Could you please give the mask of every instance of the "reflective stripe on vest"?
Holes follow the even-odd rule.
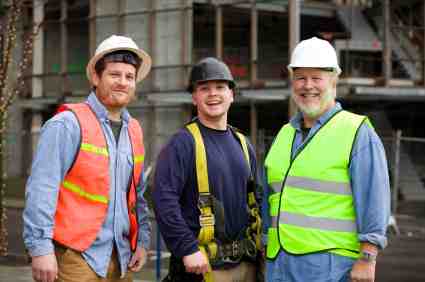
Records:
[[[347,256],[357,257],[359,246],[357,235],[352,193],[348,171],[351,150],[358,128],[366,118],[342,110],[327,121],[309,141],[307,141],[295,156],[291,156],[295,130],[290,124],[284,126],[279,133],[268,154],[265,162],[268,182],[273,191],[269,198],[270,208],[269,212],[272,218],[272,225],[268,232],[267,258],[275,258],[281,247],[290,253],[301,254],[327,250]]]
[[[109,195],[109,157],[106,140],[100,123],[88,104],[84,103],[62,105],[59,111],[71,110],[77,118],[81,131],[81,144],[72,167],[67,173],[60,187],[56,212],[53,239],[62,244],[78,251],[84,251],[93,243],[106,217]],[[139,183],[142,169],[144,152],[142,132],[138,123],[130,119],[128,130],[133,150],[134,167],[128,195],[128,203],[130,222],[130,244],[134,251],[137,241],[137,220],[131,219],[135,216],[136,192],[135,186]]]
[[[143,163],[144,161],[144,155],[138,155],[134,157],[135,164],[136,163]]]
[[[308,228],[313,228],[330,231],[349,232],[356,232],[356,226],[354,222],[349,220],[344,220],[325,218],[314,217],[307,216],[300,214],[285,212],[280,212],[279,217],[279,223],[284,224],[288,224]],[[272,227],[277,227],[277,222],[278,216],[272,216]]]
[[[86,192],[84,189],[75,184],[74,184],[69,181],[63,181],[62,185],[63,185],[64,188],[84,198],[85,198],[94,202],[98,202],[106,204],[108,203],[108,198],[102,195],[97,195]]]
[[[96,154],[107,156],[109,156],[107,149],[108,148],[103,148],[95,146],[96,145],[86,143],[82,143],[80,149],[81,150],[89,152]]]

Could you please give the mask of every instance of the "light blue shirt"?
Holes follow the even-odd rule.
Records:
[[[353,145],[349,170],[356,214],[357,229],[359,241],[372,243],[380,248],[384,248],[387,244],[386,229],[388,224],[390,213],[390,189],[387,162],[383,145],[375,130],[371,128],[366,124],[362,124],[358,131],[355,141]],[[334,107],[321,116],[310,130],[304,141],[301,128],[303,120],[301,112],[297,114],[290,120],[290,124],[296,129],[296,134],[292,150],[294,156],[301,147],[303,143],[308,142],[321,127],[338,111],[342,109],[340,104],[336,103]],[[264,232],[270,225],[270,217],[268,213],[268,194],[271,188],[265,185],[265,196],[263,199]],[[324,261],[321,259],[315,259],[315,256],[322,256],[321,253],[311,254],[304,256],[292,256],[283,251],[280,252],[286,254],[286,258],[291,257],[301,263],[303,259],[305,264],[314,263],[312,260],[317,261]],[[280,254],[277,259],[269,263],[268,267],[271,268],[271,264],[280,264],[280,257],[285,254]],[[345,257],[329,254],[336,259],[347,261]],[[322,272],[330,271],[324,264]],[[348,264],[341,263],[346,269]],[[298,273],[302,276],[303,270]],[[310,281],[301,279],[298,281]],[[264,241],[267,240],[265,236]],[[332,267],[338,267],[334,265]]]
[[[52,117],[42,128],[38,146],[32,164],[31,173],[26,186],[26,203],[23,215],[24,223],[23,239],[31,256],[45,255],[54,252],[53,236],[54,220],[60,185],[73,162],[80,145],[81,136],[79,123],[75,115],[68,110]],[[97,116],[107,142],[109,157],[109,166],[110,184],[108,208],[105,220],[94,242],[82,255],[89,265],[99,276],[106,277],[109,262],[114,244],[116,245],[122,274],[126,272],[131,255],[130,244],[127,238],[129,231],[129,222],[127,206],[127,193],[133,165],[132,150],[128,133],[128,124],[130,116],[125,108],[121,114],[122,124],[119,139],[117,143],[112,131],[106,108],[100,103],[95,94],[91,93],[86,101]],[[143,195],[145,188],[141,180],[137,190],[137,214],[139,226],[138,245],[147,249],[149,247],[151,229],[148,217],[148,207]]]

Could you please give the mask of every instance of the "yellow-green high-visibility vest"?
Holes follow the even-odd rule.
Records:
[[[350,155],[357,131],[363,122],[370,124],[366,117],[358,115],[345,111],[339,111],[324,124],[309,141],[305,143],[295,156],[291,157],[292,147],[295,137],[296,130],[289,124],[285,125],[280,131],[268,153],[265,162],[268,183],[273,191],[269,197],[269,213],[272,219],[272,224],[268,231],[267,258],[272,259],[276,257],[281,247],[291,254],[306,254],[321,251],[328,251],[350,257],[358,257],[359,247],[355,212],[349,174]]]

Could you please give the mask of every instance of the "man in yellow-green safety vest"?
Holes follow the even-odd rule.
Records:
[[[300,42],[293,51],[288,68],[292,84],[292,98],[300,111],[278,133],[266,157],[265,164],[268,185],[267,200],[269,214],[267,230],[266,269],[266,281],[328,281],[374,281],[376,258],[379,250],[387,245],[386,231],[390,210],[390,196],[387,164],[383,146],[367,117],[344,111],[339,103],[335,101],[338,77],[341,72],[335,51],[330,42],[314,37]]]

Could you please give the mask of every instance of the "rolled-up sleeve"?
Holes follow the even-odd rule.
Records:
[[[138,233],[138,246],[142,246],[146,249],[149,249],[151,237],[151,230],[150,215],[148,205],[146,200],[144,194],[147,188],[147,178],[145,173],[142,173],[141,180],[137,188],[137,206],[138,224],[139,228]]]
[[[80,135],[78,123],[74,115],[69,112],[65,112],[58,115],[47,122],[42,128],[38,144],[32,164],[31,172],[26,185],[25,198],[25,206],[23,214],[23,237],[25,245],[31,256],[38,256],[48,254],[53,252],[54,248],[52,241],[53,235],[54,221],[60,184],[73,161],[79,144]]]
[[[387,162],[383,145],[381,141],[374,130],[364,123],[360,128],[355,141],[351,157],[350,171],[351,181],[353,192],[359,241],[372,243],[382,249],[387,245],[386,231],[390,214],[390,189]]]

